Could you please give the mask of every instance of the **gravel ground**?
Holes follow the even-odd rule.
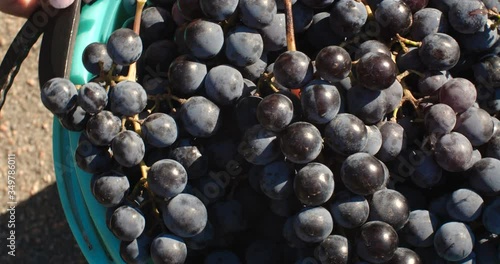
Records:
[[[31,51],[23,65],[10,91],[5,105],[0,113],[0,202],[4,205],[0,206],[0,263],[82,263],[86,262],[67,224],[60,201],[55,181],[52,154],[52,114],[42,106],[39,96],[38,73],[38,56],[40,48],[39,41]],[[7,235],[10,230],[7,225],[9,218],[8,206],[7,167],[8,154],[15,154],[16,174],[15,188],[17,204],[15,212],[16,257],[12,257],[7,254]],[[0,60],[2,59],[10,44],[25,20],[0,13]]]

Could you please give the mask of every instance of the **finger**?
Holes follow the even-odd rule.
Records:
[[[49,0],[49,2],[53,7],[58,9],[62,9],[66,8],[72,4],[75,0]]]
[[[0,3],[0,11],[16,16],[27,17],[32,14],[39,4],[39,0],[1,0]]]

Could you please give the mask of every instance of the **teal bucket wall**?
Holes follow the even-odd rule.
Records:
[[[75,163],[74,156],[80,133],[68,131],[61,126],[58,120],[54,118],[53,127],[53,148],[54,166],[58,190],[65,215],[74,236],[85,257],[89,263],[124,263],[119,254],[119,247],[120,243],[108,229],[105,222],[106,208],[102,206],[94,199],[90,187],[91,175],[79,169]],[[82,9],[72,64],[70,80],[76,84],[83,84],[89,81],[92,77],[83,66],[82,55],[85,48],[88,44],[95,42],[105,43],[109,35],[117,28],[121,27],[126,20],[133,16],[133,8],[130,1],[114,0],[99,0],[91,5],[85,5]]]

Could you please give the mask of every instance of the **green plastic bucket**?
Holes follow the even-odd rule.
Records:
[[[93,196],[90,187],[91,174],[85,172],[79,169],[74,160],[74,156],[80,133],[68,131],[61,126],[58,120],[54,118],[53,127],[53,148],[54,166],[58,190],[64,213],[75,238],[85,257],[89,263],[124,263],[119,254],[120,241],[108,230],[105,221],[106,208],[99,204]],[[130,1],[114,0],[99,0],[91,5],[86,5],[82,8],[75,48],[70,79],[76,84],[83,84],[89,81],[92,77],[84,67],[82,61],[82,55],[86,46],[93,42],[105,42],[110,34],[117,28],[121,27],[127,19],[133,16],[133,8]]]

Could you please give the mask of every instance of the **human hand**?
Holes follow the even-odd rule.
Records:
[[[41,2],[49,4],[55,8],[59,9],[63,9],[71,5],[75,0],[0,0],[0,12],[4,12],[13,15],[18,16],[27,17],[33,13],[33,12],[38,6]]]
[[[39,4],[39,0],[1,0],[0,3],[0,11],[9,14],[17,16],[26,17],[27,17],[34,12],[33,11],[37,8]]]

